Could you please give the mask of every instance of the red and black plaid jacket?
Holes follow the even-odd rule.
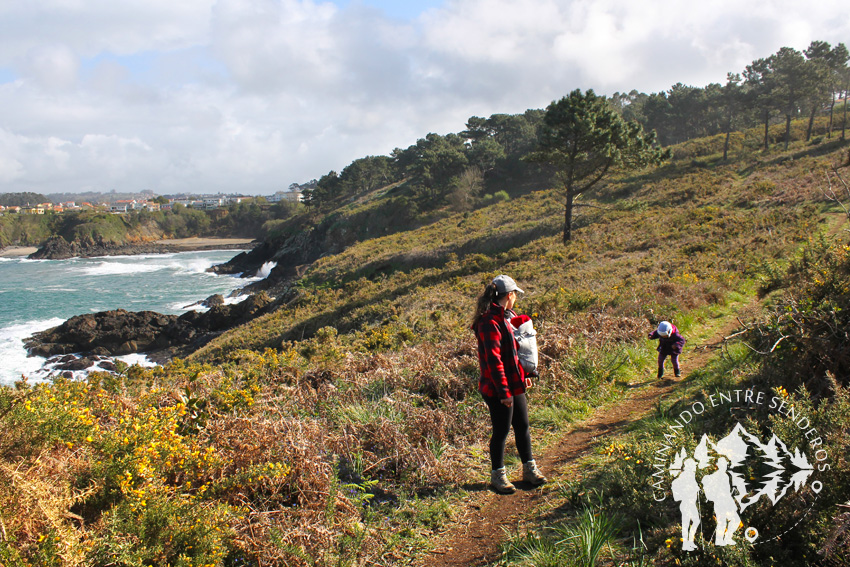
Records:
[[[510,326],[509,319],[516,316],[514,312],[494,303],[488,312],[483,315],[473,329],[478,342],[478,354],[481,371],[479,382],[479,390],[483,396],[502,399],[512,397],[524,393],[526,389],[523,371],[517,356],[517,345]]]

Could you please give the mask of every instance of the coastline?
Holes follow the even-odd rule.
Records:
[[[241,238],[197,237],[189,237],[191,238],[173,239],[165,239],[153,242],[155,243],[168,246],[172,246],[189,251],[208,249],[213,249],[210,247],[218,247],[222,248],[226,247],[243,248],[247,247],[257,239]]]
[[[257,240],[246,238],[194,237],[176,239],[167,239],[129,244],[112,248],[98,248],[95,253],[84,255],[88,257],[131,255],[145,253],[166,253],[229,249],[249,249],[253,247]],[[0,258],[17,258],[28,257],[41,249],[36,247],[10,246],[0,250]]]
[[[194,304],[215,295],[223,297],[225,306],[238,303],[243,297],[231,297],[232,293],[251,281],[230,276],[219,277],[208,271],[209,267],[229,260],[242,251],[233,249],[234,241],[217,241],[209,242],[190,241],[183,243],[183,248],[172,253],[73,259],[44,262],[26,260],[21,249],[7,250],[18,256],[0,259],[0,358],[3,362],[0,372],[0,388],[11,385],[25,374],[35,383],[45,380],[52,369],[60,373],[67,371],[51,366],[45,367],[46,356],[29,356],[23,342],[35,334],[59,326],[75,316],[125,309],[129,312],[154,312],[166,315],[183,315],[191,311],[204,311]],[[190,249],[205,244],[228,245],[222,250],[197,251]],[[79,378],[84,371],[68,370]]]

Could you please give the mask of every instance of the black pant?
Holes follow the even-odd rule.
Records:
[[[504,465],[505,444],[512,425],[513,427],[517,449],[523,464],[533,459],[532,455],[526,394],[521,394],[513,397],[513,404],[509,407],[502,404],[499,398],[483,397],[489,408],[493,430],[489,445],[492,466],[492,470],[501,469]]]

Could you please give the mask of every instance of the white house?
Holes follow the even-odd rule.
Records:
[[[292,188],[286,191],[279,191],[267,198],[268,201],[274,203],[286,200],[290,202],[301,202],[303,199],[303,195],[300,189]]]

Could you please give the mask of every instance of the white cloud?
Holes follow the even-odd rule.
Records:
[[[21,145],[21,141],[14,135],[6,130],[0,129],[0,183],[8,184],[21,177],[24,171],[23,165],[18,158],[19,149]]]
[[[33,48],[28,54],[21,66],[22,74],[43,88],[50,91],[66,90],[75,86],[78,77],[79,61],[71,49],[63,45],[49,44]]]
[[[176,49],[208,41],[210,12],[215,0],[32,0],[28,1],[11,1],[0,3],[0,65],[7,65],[24,57],[32,50],[50,43],[66,45],[82,57],[90,57],[103,52],[118,54],[130,54],[148,50],[165,50]]]
[[[771,0],[758,4],[729,0],[698,4],[669,0],[450,0],[412,20],[389,19],[365,0],[343,4],[314,0],[38,0],[0,4],[0,68],[13,69],[17,80],[0,85],[0,174],[1,190],[71,191],[75,190],[236,191],[266,193],[340,169],[359,156],[388,153],[393,147],[405,147],[429,132],[459,131],[468,117],[538,108],[578,87],[607,94],[634,89],[655,93],[679,82],[700,86],[725,80],[726,71],[740,72],[746,64],[787,44],[802,50],[811,40],[850,41],[850,21],[836,16],[844,7],[836,0],[803,5],[787,0]]]

